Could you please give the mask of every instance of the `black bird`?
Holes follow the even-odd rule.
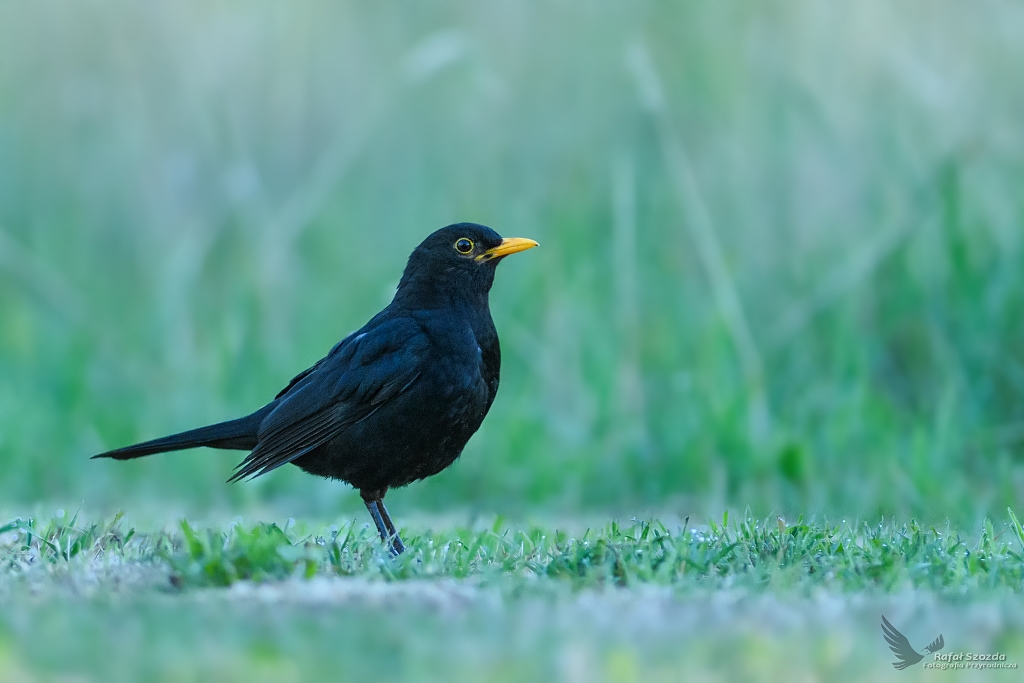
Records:
[[[290,462],[311,474],[346,481],[358,490],[382,538],[395,556],[405,549],[382,501],[387,491],[435,474],[451,465],[480,426],[495,397],[499,385],[500,353],[498,336],[490,314],[488,297],[497,265],[505,256],[537,246],[534,240],[519,238],[503,239],[487,226],[461,222],[441,229],[428,236],[411,254],[392,302],[365,325],[336,344],[326,357],[294,378],[271,402],[248,416],[114,450],[95,456],[126,460],[153,454],[202,446],[250,451],[229,482],[262,475]]]
[[[891,651],[896,654],[898,661],[891,664],[898,670],[902,670],[923,660],[924,655],[917,652],[911,645],[908,639],[899,631],[882,615],[882,625],[883,635],[889,646]],[[925,648],[925,653],[936,653],[944,647],[944,640],[941,634]]]

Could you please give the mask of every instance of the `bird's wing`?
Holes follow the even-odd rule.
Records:
[[[314,365],[298,374],[275,396],[275,400],[280,399],[287,394],[307,377],[319,368],[333,356],[337,354],[340,350],[346,347],[351,340],[376,321],[375,317],[365,328],[352,332],[332,347],[326,356],[318,361]]]
[[[297,375],[275,396],[275,400],[280,399],[290,392],[298,384],[321,366],[327,359],[327,357],[325,357],[309,368],[308,368]]]
[[[935,653],[944,648],[944,640],[942,634],[941,634],[926,648],[928,652]]]
[[[894,627],[883,615],[882,618],[882,628],[884,637],[890,647],[890,649],[900,661],[892,664],[896,669],[902,669],[922,659],[922,656],[915,651],[906,637]]]
[[[364,419],[410,387],[420,377],[430,342],[414,321],[402,318],[386,321],[370,330],[348,337],[325,358],[295,379],[277,400],[277,405],[261,424],[257,436],[258,444],[239,466],[230,481],[261,475],[292,461],[328,442],[347,427]]]

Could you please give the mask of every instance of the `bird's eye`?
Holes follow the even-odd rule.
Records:
[[[461,238],[456,241],[454,246],[457,251],[463,254],[468,254],[473,251],[474,245],[473,241],[467,238]]]

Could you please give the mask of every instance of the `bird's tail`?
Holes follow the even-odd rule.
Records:
[[[248,416],[195,429],[98,454],[92,458],[111,458],[119,460],[128,460],[157,453],[181,450],[203,446],[213,448],[235,450],[252,450],[257,444],[257,435],[260,424],[273,408],[273,403]]]

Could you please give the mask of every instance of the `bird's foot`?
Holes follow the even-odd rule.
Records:
[[[390,553],[392,557],[396,557],[405,551],[405,546],[397,532],[389,537],[384,539],[385,543],[388,547]]]

